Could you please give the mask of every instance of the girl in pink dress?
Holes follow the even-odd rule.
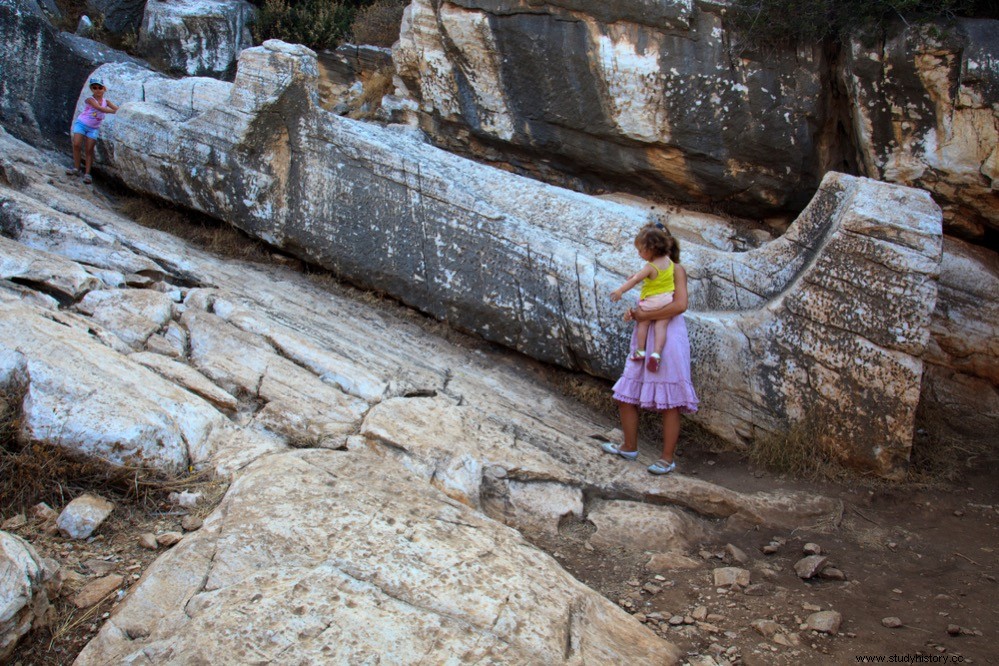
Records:
[[[92,96],[86,99],[83,112],[74,120],[71,131],[74,160],[74,167],[66,171],[67,175],[74,175],[83,174],[83,182],[89,184],[92,180],[90,173],[96,144],[99,134],[99,127],[107,113],[116,113],[119,107],[108,100],[103,100],[106,89],[101,79],[92,78],[89,85]],[[85,169],[80,169],[81,155],[85,151]]]
[[[674,239],[670,257],[674,267],[674,288],[672,302],[656,310],[631,309],[625,315],[625,321],[642,321],[667,320],[661,363],[653,370],[648,364],[626,361],[623,373],[613,388],[613,397],[618,404],[624,440],[622,444],[604,443],[602,447],[605,452],[633,460],[637,458],[639,408],[662,412],[663,422],[662,453],[660,459],[647,468],[651,474],[668,474],[676,469],[674,457],[680,430],[680,413],[695,413],[699,402],[691,381],[689,340],[682,313],[687,309],[687,275],[680,263],[679,245]],[[637,328],[632,337],[630,357],[644,341],[639,341]],[[650,336],[659,335],[658,327],[650,327]]]

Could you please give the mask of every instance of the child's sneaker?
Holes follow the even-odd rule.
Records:
[[[649,358],[647,365],[647,370],[654,373],[659,370],[661,358],[660,354],[656,353],[652,353]]]
[[[636,349],[632,354],[630,358],[631,361],[641,361],[645,358],[646,354],[645,350],[640,349]]]
[[[90,174],[85,174],[82,181],[84,184],[88,184],[92,183],[92,178]]]
[[[75,168],[69,168],[71,169],[66,169],[66,175],[71,176],[78,176],[82,174],[82,170]]]

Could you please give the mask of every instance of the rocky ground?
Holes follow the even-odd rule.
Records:
[[[698,545],[698,554],[664,558],[626,548],[594,551],[571,528],[545,545],[573,574],[655,628],[656,632],[682,648],[694,664],[696,655],[720,656],[746,664],[847,664],[861,656],[922,655],[949,658],[935,663],[999,663],[997,584],[999,571],[999,475],[995,470],[970,472],[959,482],[927,486],[922,484],[876,485],[857,480],[807,483],[752,469],[740,455],[688,448],[681,460],[685,472],[743,491],[774,487],[807,487],[844,500],[846,508],[841,526],[827,531],[749,529],[728,531]],[[808,544],[817,544],[846,580],[800,579],[794,570]],[[737,592],[713,585],[713,570],[731,566],[750,571],[751,585]],[[810,630],[808,616],[828,609],[842,616],[837,634]]]
[[[959,482],[934,485],[825,482],[815,485],[752,469],[740,454],[714,451],[687,437],[681,445],[683,471],[739,490],[754,491],[774,486],[811,487],[845,500],[847,509],[839,528],[821,531],[748,529],[728,532],[696,545],[695,553],[664,556],[628,547],[594,547],[585,541],[594,532],[590,523],[565,522],[557,537],[535,539],[573,575],[646,623],[657,633],[680,647],[692,664],[710,664],[705,655],[735,664],[847,664],[860,656],[921,655],[950,658],[947,663],[996,663],[999,608],[995,601],[999,569],[999,475],[994,471],[971,471]],[[149,513],[131,511],[83,544],[44,532],[45,523],[32,519],[12,531],[61,564],[66,572],[55,625],[31,633],[10,659],[12,664],[44,666],[69,663],[121,602],[116,594],[88,608],[77,608],[72,599],[87,584],[114,574],[123,577],[118,589],[127,590],[159,553],[139,545],[145,533],[184,532],[180,522],[188,510],[166,506]],[[793,570],[807,544],[816,544],[847,580],[799,579]],[[740,591],[714,586],[713,570],[731,566],[748,570],[752,583]],[[836,635],[809,630],[805,624],[811,614],[829,609],[843,618]],[[552,383],[586,393],[601,388],[590,381],[555,372]],[[775,553],[763,550],[776,544]],[[630,464],[608,460],[608,465]],[[209,505],[194,512],[205,514]]]

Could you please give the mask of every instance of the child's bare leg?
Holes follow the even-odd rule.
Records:
[[[654,333],[655,337],[654,352],[655,353],[661,356],[666,340],[666,331],[670,320],[664,319],[654,321]]]
[[[86,157],[85,162],[85,173],[90,174],[96,144],[96,140],[88,138],[86,138],[86,148],[85,153]]]
[[[79,170],[81,162],[84,136],[80,134],[74,133],[72,136],[72,143],[74,163],[74,169]]]
[[[647,340],[650,323],[649,321],[636,322],[636,348],[635,352],[632,356],[632,360],[638,360],[644,357],[645,352],[647,345]]]

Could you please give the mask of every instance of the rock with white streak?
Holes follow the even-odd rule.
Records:
[[[233,485],[222,504],[201,529],[160,557],[78,658],[80,666],[120,662],[136,658],[188,661],[245,661],[253,657],[312,662],[408,661],[415,653],[432,662],[444,660],[567,663],[580,661],[679,664],[680,653],[606,599],[573,579],[548,556],[529,545],[517,533],[446,497],[403,470],[388,476],[371,451],[337,452],[312,450],[277,455],[250,465]],[[385,510],[405,496],[405,519]]]
[[[539,0],[523,6],[494,0],[466,0],[441,3],[417,0],[405,10],[399,41],[392,50],[398,74],[419,105],[421,124],[433,133],[435,141],[472,153],[488,150],[508,155],[536,154],[557,165],[553,169],[537,159],[536,171],[552,179],[589,171],[619,182],[632,182],[683,200],[738,202],[739,213],[773,210],[810,195],[826,167],[818,149],[830,109],[823,87],[828,60],[817,45],[757,52],[726,26],[722,5],[671,0],[652,3]]]
[[[586,197],[457,158],[399,132],[334,116],[316,105],[317,68],[314,54],[303,48],[271,41],[243,52],[234,84],[193,79],[169,80],[117,65],[98,70],[121,91],[125,105],[102,129],[107,168],[131,186],[220,218],[367,287],[391,293],[410,305],[540,359],[610,377],[618,375],[626,351],[628,327],[605,297],[633,268],[632,234],[649,216],[632,207]],[[762,432],[777,432],[807,416],[829,424],[822,437],[840,456],[887,476],[901,475],[908,457],[940,256],[940,211],[925,193],[830,173],[812,202],[783,237],[749,252],[727,252],[691,243],[684,246],[690,269],[691,308],[686,315],[701,406],[696,418],[728,440],[742,444]],[[258,124],[286,120],[272,109],[294,110],[294,119],[266,131]],[[264,132],[272,141],[244,145],[244,138]],[[301,431],[303,423],[283,423],[286,432]],[[878,442],[870,447],[842,447],[847,442]],[[669,223],[682,229],[682,214]],[[483,266],[504,267],[484,274]]]
[[[240,51],[253,45],[249,24],[253,16],[253,6],[243,0],[151,0],[146,3],[139,34],[138,50],[147,59],[162,69],[178,74],[220,77],[231,69]]]
[[[22,432],[32,439],[70,448],[82,454],[94,455],[116,463],[143,463],[173,470],[186,469],[192,460],[199,461],[212,447],[213,438],[226,424],[225,417],[205,401],[171,383],[92,338],[90,328],[78,328],[54,321],[20,305],[0,303],[0,356],[17,349],[32,350],[7,370],[0,363],[0,384],[17,375],[27,380],[27,392],[23,404]]]
[[[87,539],[104,522],[114,509],[113,504],[103,498],[88,494],[73,499],[61,512],[56,521],[56,525],[63,536],[75,539]]]
[[[41,558],[30,544],[15,535],[0,531],[0,660],[5,662],[15,648],[18,641],[34,626],[41,626],[46,623],[49,602],[45,587],[45,570]]]
[[[161,355],[147,352],[139,352],[129,357],[140,364],[153,370],[165,378],[201,397],[222,410],[234,411],[238,406],[237,399],[217,386],[196,370],[185,364],[174,361]]]
[[[867,176],[929,190],[943,208],[945,229],[951,234],[980,242],[999,228],[999,72],[994,64],[999,57],[999,21],[961,18],[913,25],[899,21],[887,27],[886,36],[875,45],[859,34],[846,42],[838,76],[852,101],[849,108],[857,146]]]
[[[76,305],[77,309],[91,317],[97,322],[110,330],[132,349],[141,350],[150,336],[171,321],[173,313],[173,302],[166,294],[146,289],[117,289],[113,290],[95,290],[90,292]]]

